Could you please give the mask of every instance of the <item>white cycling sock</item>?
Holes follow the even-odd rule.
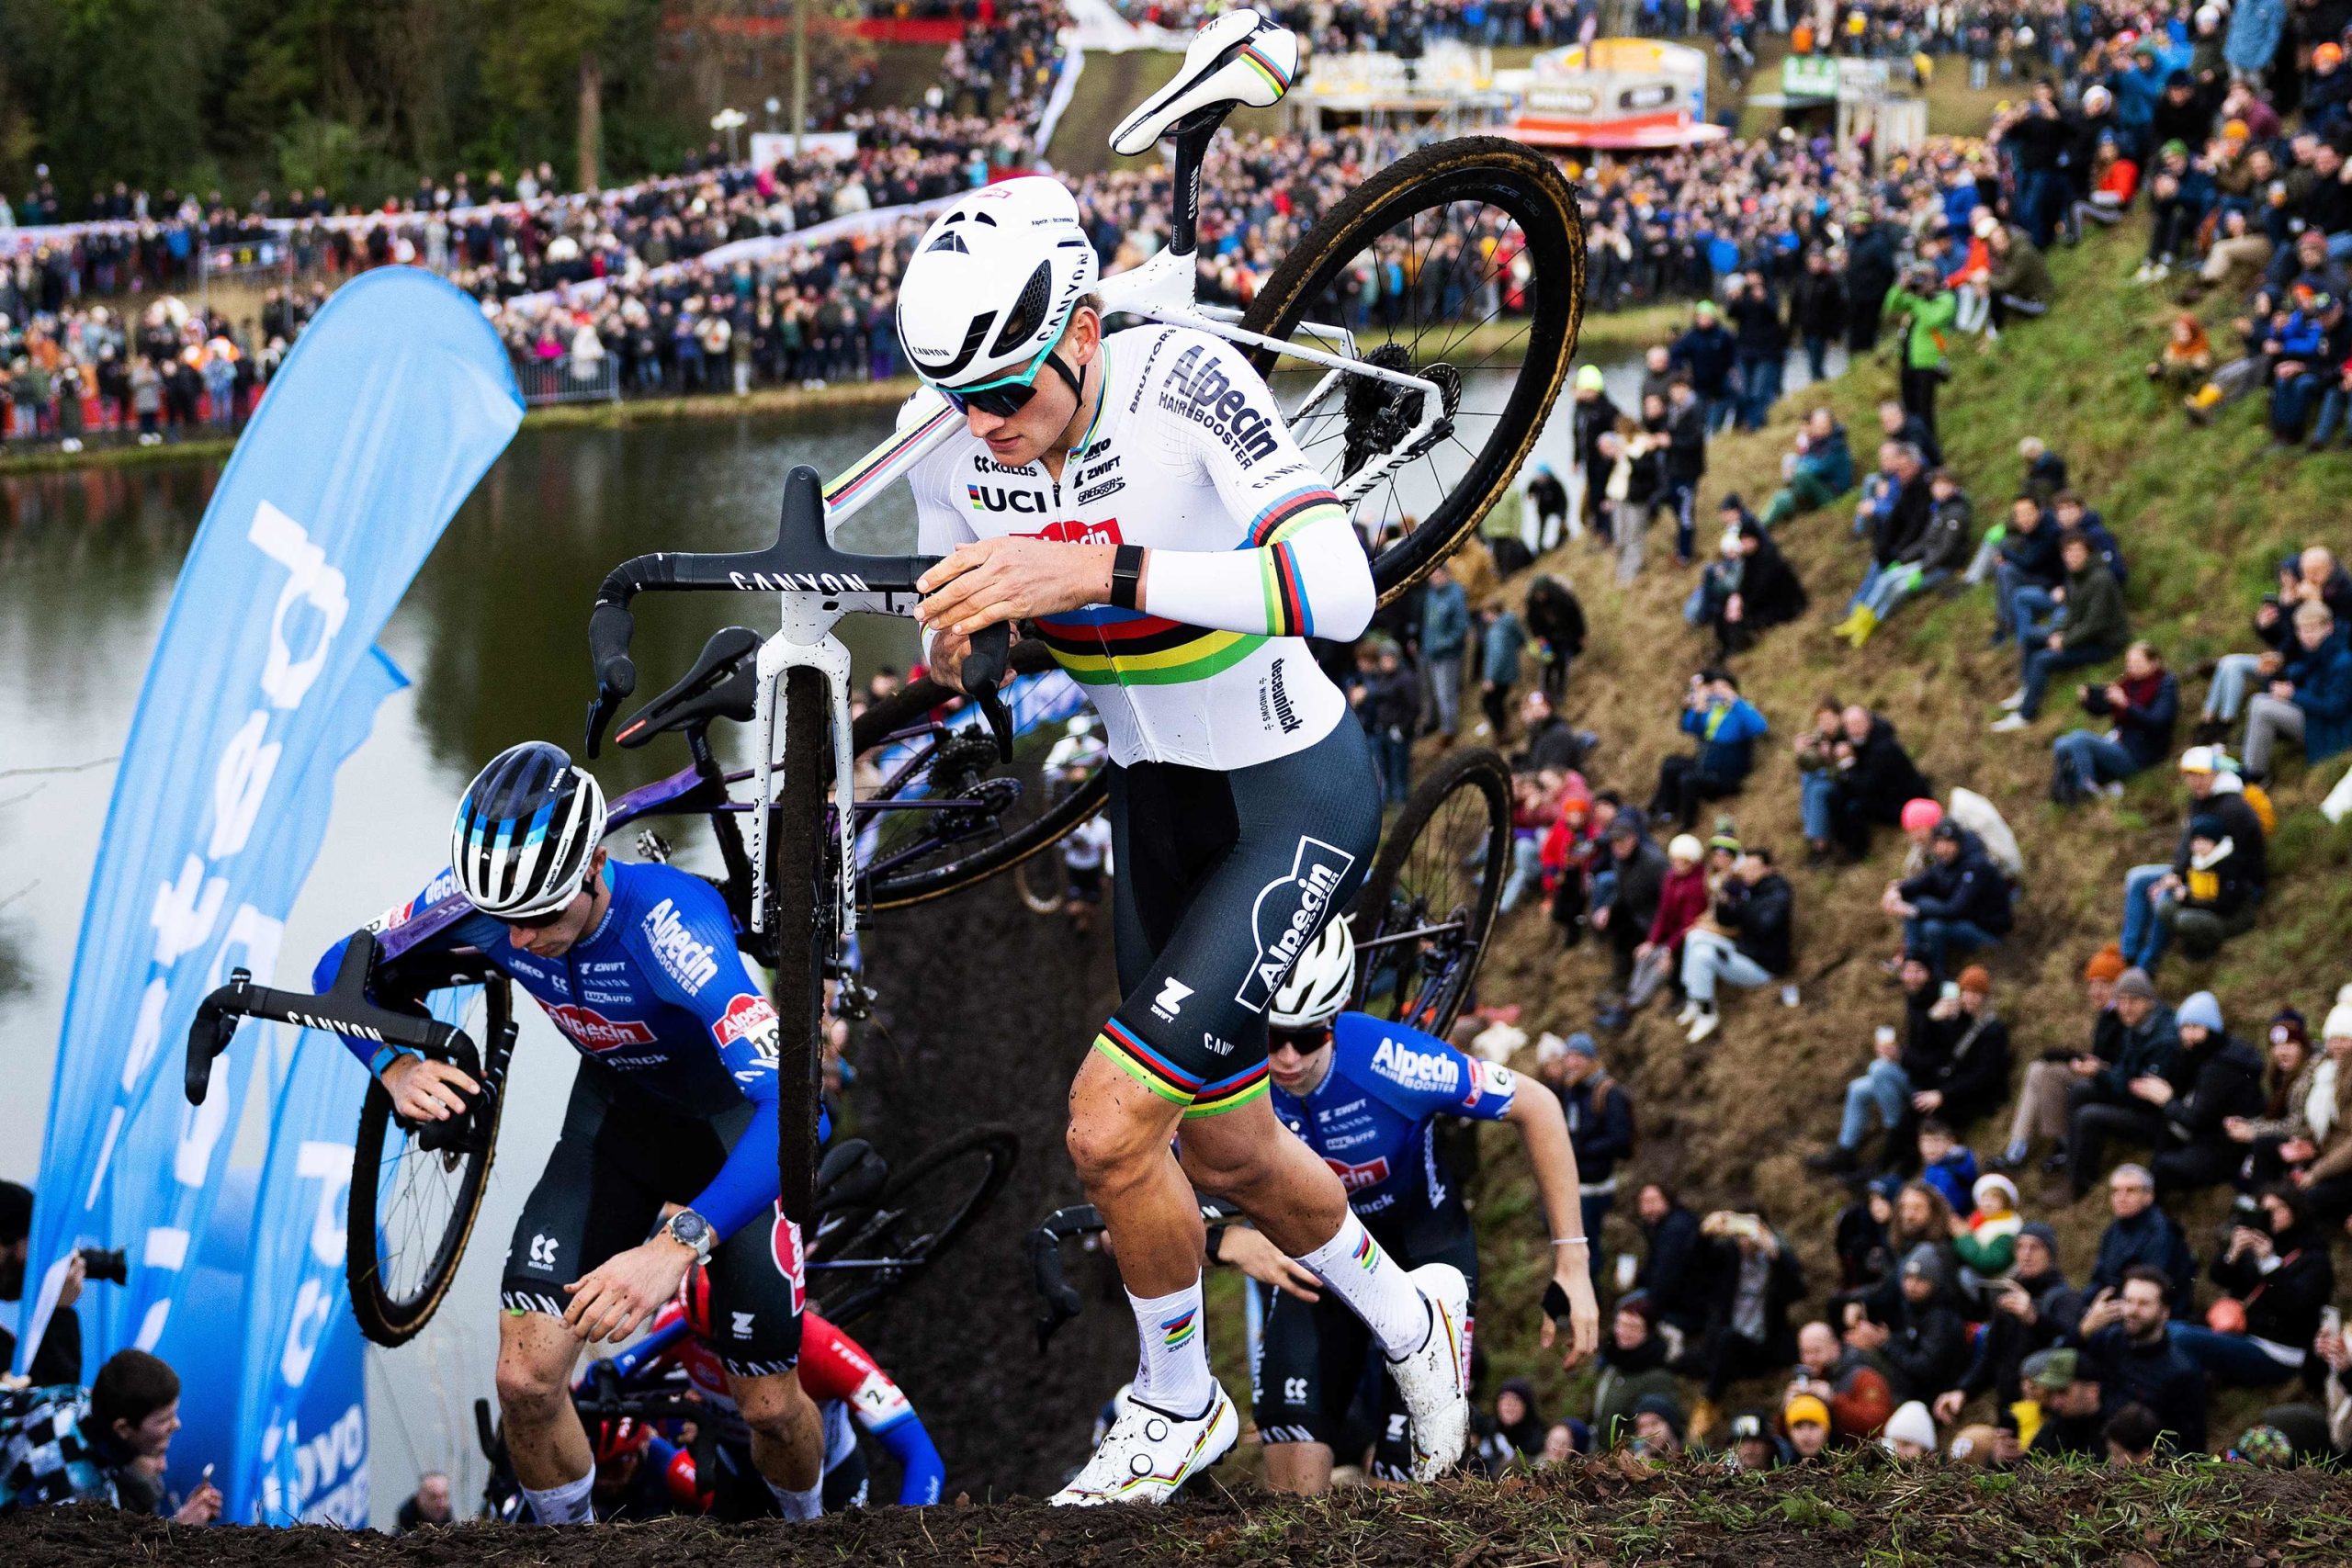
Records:
[[[1213,1400],[1214,1382],[1206,1357],[1200,1280],[1198,1277],[1189,1285],[1175,1292],[1149,1299],[1127,1295],[1137,1322],[1141,1348],[1138,1370],[1130,1393],[1135,1400],[1181,1418],[1192,1418],[1205,1411]]]
[[[1367,1325],[1391,1359],[1411,1354],[1425,1343],[1433,1325],[1427,1302],[1405,1272],[1371,1236],[1358,1217],[1351,1211],[1332,1240],[1296,1259],[1321,1279]]]
[[[593,1523],[594,1519],[591,1499],[594,1478],[593,1469],[590,1473],[573,1482],[548,1490],[521,1489],[535,1518],[541,1524],[553,1526]]]
[[[821,1472],[818,1483],[804,1491],[795,1491],[780,1485],[772,1480],[763,1478],[786,1520],[797,1522],[813,1519],[822,1515],[823,1479]]]

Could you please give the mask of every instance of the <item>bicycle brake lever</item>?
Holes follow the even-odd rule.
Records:
[[[993,734],[1001,761],[1009,763],[1013,756],[1012,718],[998,689],[1008,669],[1012,647],[1012,624],[999,622],[974,634],[961,668],[961,684],[987,720]]]
[[[596,695],[588,707],[585,743],[586,757],[598,758],[607,727],[624,701],[635,691],[636,671],[628,652],[634,630],[633,615],[625,604],[600,598],[592,615],[590,625],[591,656],[596,680]]]
[[[251,980],[250,972],[241,968],[232,971],[229,982],[201,1001],[187,1037],[184,1072],[184,1092],[189,1105],[201,1105],[208,1096],[213,1061],[225,1051],[236,1032],[242,1014],[229,1010],[223,1001],[239,998]]]

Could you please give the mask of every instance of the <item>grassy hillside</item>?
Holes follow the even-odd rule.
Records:
[[[1863,564],[1846,505],[1783,525],[1781,541],[1804,578],[1815,607],[1803,624],[1772,631],[1736,669],[1776,731],[1744,796],[1723,805],[1747,840],[1773,845],[1795,889],[1802,1007],[1785,1010],[1770,993],[1732,995],[1720,1034],[1694,1048],[1656,1007],[1603,1048],[1609,1067],[1634,1089],[1644,1125],[1636,1174],[1677,1179],[1695,1208],[1757,1205],[1801,1245],[1817,1302],[1835,1282],[1828,1224],[1844,1192],[1800,1165],[1834,1137],[1840,1087],[1867,1059],[1872,1026],[1901,1021],[1899,995],[1878,967],[1900,939],[1875,902],[1900,859],[1900,840],[1887,831],[1870,863],[1838,870],[1802,870],[1796,778],[1787,748],[1824,692],[1868,705],[1892,719],[1942,793],[1961,784],[1992,797],[2018,833],[2029,868],[2017,931],[1990,956],[1999,1012],[2012,1023],[2018,1070],[2043,1048],[2083,1043],[2089,1020],[2077,978],[2086,958],[2117,932],[2124,869],[2170,856],[2186,798],[2168,770],[2134,781],[2123,799],[2061,812],[2045,802],[2051,739],[2077,722],[2069,678],[2029,732],[1988,735],[1995,702],[2018,683],[2014,649],[1988,649],[1989,589],[1912,604],[1858,655],[1828,635]],[[2018,439],[2038,434],[2068,460],[2075,485],[2115,529],[2126,550],[2134,631],[2155,640],[2183,677],[2185,707],[2202,699],[2199,660],[2248,644],[2247,622],[2278,555],[2312,541],[2338,544],[2352,460],[2266,457],[2259,401],[2239,405],[2211,430],[2196,430],[2140,374],[2171,312],[2161,295],[2123,286],[2141,236],[2126,231],[2053,258],[2062,299],[2048,320],[2008,333],[1990,353],[1962,346],[1940,404],[1942,439],[1984,523],[2002,513],[2022,477]],[[2331,829],[2314,809],[2343,763],[2309,774],[2290,761],[2273,790],[2283,817],[2272,848],[2273,885],[2260,926],[2207,965],[2172,957],[2158,978],[2168,999],[2211,987],[2237,1031],[2256,1037],[2275,1007],[2322,1008],[2352,972],[2343,937],[2352,920],[2352,829]],[[1568,694],[1571,716],[1603,738],[1593,781],[1646,800],[1684,683],[1713,647],[1678,615],[1695,573],[1657,564],[1662,536],[1652,534],[1652,566],[1628,592],[1615,590],[1606,557],[1572,545],[1540,564],[1575,583],[1593,633]],[[1572,1407],[1557,1369],[1543,1366],[1525,1330],[1545,1268],[1515,1142],[1487,1133],[1487,1345],[1498,1373],[1534,1373],[1555,1410]],[[1589,1027],[1606,962],[1590,943],[1563,955],[1541,912],[1508,919],[1481,986],[1487,1000],[1522,1002],[1531,1032]],[[1702,491],[1702,548],[1712,547],[1713,507],[1730,491],[1760,509],[1798,420],[1817,398],[1810,391],[1787,400],[1767,431],[1717,441]],[[2022,1183],[2025,1213],[2059,1224],[2066,1266],[2080,1278],[2106,1218],[2103,1197],[2073,1206],[2030,1174]],[[1867,464],[1878,443],[1872,404],[1892,390],[1892,370],[1873,364],[1823,389]],[[2201,1254],[2220,1201],[2211,1194],[2186,1217]],[[1620,1212],[1606,1243],[1611,1253],[1637,1245]],[[1980,1156],[1996,1150],[2006,1122],[1974,1134]]]

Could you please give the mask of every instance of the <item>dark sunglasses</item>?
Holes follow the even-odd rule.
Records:
[[[1320,1049],[1329,1042],[1332,1034],[1328,1025],[1303,1030],[1269,1029],[1269,1051],[1286,1046],[1305,1056]]]

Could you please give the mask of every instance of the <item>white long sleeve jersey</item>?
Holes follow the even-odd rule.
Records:
[[[1094,420],[1056,481],[1041,463],[1012,468],[992,459],[984,442],[963,432],[910,471],[922,554],[944,554],[961,542],[1008,535],[1141,546],[1149,551],[1140,612],[1099,605],[1036,619],[1035,626],[1062,668],[1089,689],[1114,762],[1151,761],[1231,771],[1294,753],[1321,740],[1346,712],[1344,698],[1313,661],[1305,637],[1352,639],[1367,626],[1375,598],[1366,554],[1328,481],[1294,443],[1261,378],[1228,344],[1192,329],[1147,326],[1105,339],[1103,391]]]

